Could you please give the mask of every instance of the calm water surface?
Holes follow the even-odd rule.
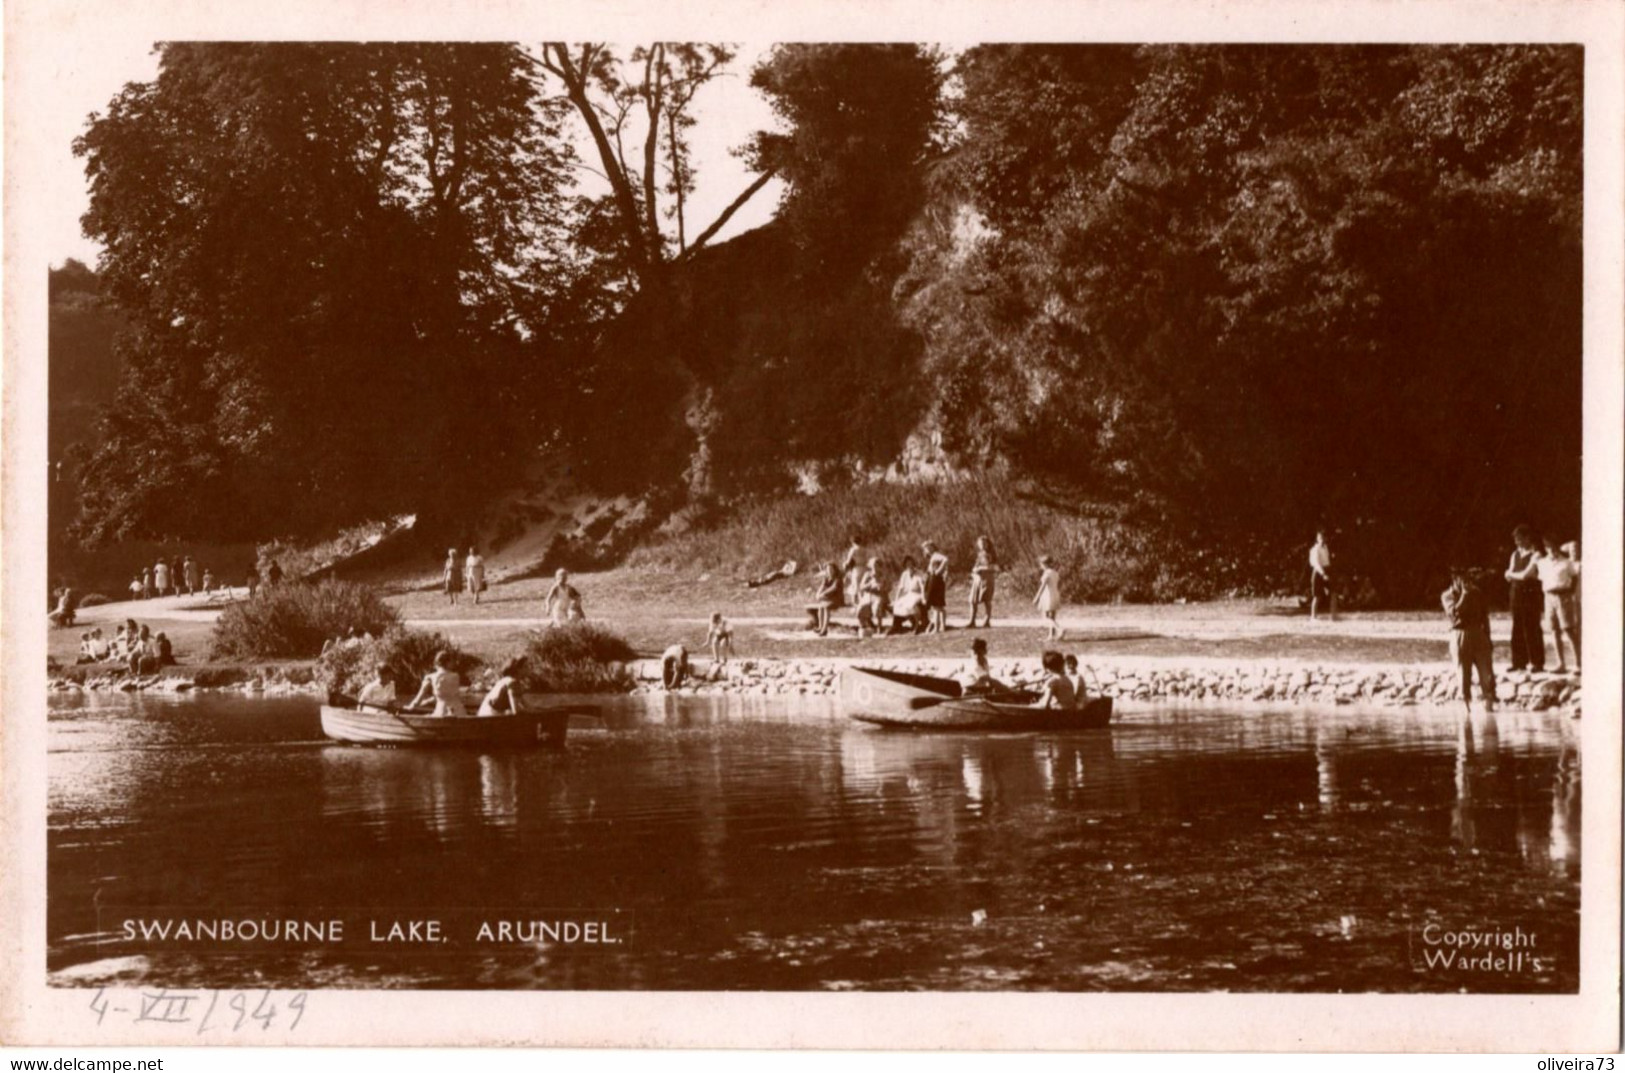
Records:
[[[1525,712],[1472,718],[1411,710],[1154,708],[1127,710],[1112,731],[1041,735],[908,735],[852,727],[826,702],[625,698],[604,706],[604,727],[573,730],[565,752],[425,752],[325,744],[314,701],[223,698],[164,700],[117,696],[56,705],[50,710],[49,963],[56,984],[137,983],[179,986],[526,988],[1574,991],[1577,987],[1580,780],[1575,727],[1564,717]],[[622,946],[413,947],[402,953],[322,945],[204,954],[183,946],[121,945],[111,916],[231,917],[253,907],[314,919],[329,911],[387,920],[456,910],[613,912],[630,933]],[[1519,966],[1431,967],[1446,935],[1517,932],[1531,937]]]

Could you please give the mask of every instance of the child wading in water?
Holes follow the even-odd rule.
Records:
[[[1064,638],[1064,631],[1059,625],[1057,617],[1061,604],[1061,596],[1059,586],[1059,577],[1049,556],[1041,556],[1038,562],[1041,571],[1038,591],[1034,598],[1034,605],[1048,621],[1048,630],[1047,639],[1052,640],[1060,640]]]

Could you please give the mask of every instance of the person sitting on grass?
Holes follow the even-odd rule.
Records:
[[[434,705],[432,715],[436,717],[459,718],[467,716],[461,694],[462,684],[461,677],[453,670],[454,658],[448,650],[441,650],[434,658],[435,669],[425,676],[418,692],[408,707],[415,709],[433,699]]]
[[[158,667],[158,648],[148,626],[142,625],[128,648],[127,666],[130,674],[135,675],[150,673]]]
[[[164,632],[158,632],[155,637],[156,658],[158,666],[171,666],[177,663],[176,659],[173,653],[173,646]]]
[[[478,715],[484,717],[520,714],[522,707],[517,681],[526,668],[522,658],[512,658],[502,668],[499,677],[484,697],[478,710]]]
[[[733,653],[733,630],[720,611],[711,613],[706,643],[710,649],[715,667],[724,667]]]
[[[917,634],[924,631],[926,624],[924,575],[916,568],[915,559],[906,555],[902,561],[902,567],[892,594],[892,633],[907,627]]]
[[[93,662],[102,662],[109,658],[111,651],[111,646],[105,638],[101,628],[97,627],[91,631],[91,636],[89,652]]]
[[[886,601],[881,567],[879,558],[870,558],[859,582],[858,601],[858,618],[860,638],[879,631],[885,613]]]
[[[48,613],[48,619],[54,625],[60,627],[70,627],[75,624],[76,614],[79,598],[78,593],[70,586],[63,586],[57,595],[57,604],[54,610]]]
[[[390,711],[395,711],[397,696],[393,673],[387,665],[380,664],[375,671],[373,679],[363,688],[357,700],[358,707],[370,707]]]
[[[81,639],[78,657],[76,659],[76,664],[82,664],[96,662],[91,653],[91,645],[92,635],[90,631],[86,631],[81,634]]]
[[[1041,664],[1047,676],[1042,686],[1038,697],[1034,702],[1034,707],[1066,710],[1075,707],[1076,693],[1071,682],[1064,673],[1064,663],[1060,653],[1047,649],[1041,656]]]

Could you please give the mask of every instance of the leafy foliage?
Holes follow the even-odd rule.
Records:
[[[324,641],[348,637],[352,631],[378,636],[398,623],[398,613],[370,587],[352,582],[325,580],[315,584],[288,582],[262,588],[254,598],[232,603],[221,612],[212,632],[211,653],[215,659],[238,659],[313,658],[320,654]]]
[[[562,693],[624,692],[632,685],[632,679],[624,664],[635,657],[635,652],[622,636],[598,624],[589,622],[572,622],[533,633],[522,654],[525,666],[523,677],[528,687],[535,690]]]
[[[453,670],[468,684],[482,665],[478,658],[464,651],[440,633],[420,631],[394,625],[381,635],[355,642],[335,645],[320,656],[316,670],[318,679],[327,690],[354,696],[370,681],[380,666],[390,669],[401,701],[408,701],[423,677],[435,668],[435,657],[442,651],[451,653]]]
[[[519,329],[547,297],[546,264],[534,254],[555,233],[568,153],[556,136],[557,114],[535,100],[523,54],[506,45],[169,44],[155,82],[128,85],[75,143],[92,183],[85,232],[105,245],[100,274],[106,292],[129,321],[124,383],[85,468],[84,536],[93,541],[149,534],[226,538],[306,531],[403,507],[452,510],[499,478],[515,454],[513,396],[500,388],[534,362]]]

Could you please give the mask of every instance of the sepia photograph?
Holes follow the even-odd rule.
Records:
[[[1593,288],[1597,209],[1618,213],[1618,124],[1594,160],[1597,54],[1575,33],[1346,40],[1261,33],[1091,38],[1085,24],[933,27],[927,16],[870,34],[712,18],[675,40],[670,21],[572,19],[556,41],[538,11],[525,23],[364,29],[109,33],[39,109],[27,261],[7,257],[8,317],[26,276],[31,343],[7,334],[7,478],[40,494],[6,502],[6,751],[39,792],[7,796],[7,833],[39,854],[11,883],[7,922],[35,952],[5,979],[77,1018],[20,1040],[233,1043],[246,1027],[297,1044],[301,1020],[346,1043],[342,1003],[466,991],[464,1010],[547,992],[729,996],[850,992],[860,1012],[899,994],[1072,1004],[1362,996],[1549,997],[1554,1041],[1594,1042],[1619,1009],[1619,557],[1618,490],[1620,398],[1592,393],[1593,364],[1617,365],[1618,315]],[[16,199],[13,96],[8,112],[8,235]],[[494,1042],[473,1020],[428,1039]],[[533,1042],[604,1038],[537,1026]],[[824,1039],[711,1032],[701,1041]]]

